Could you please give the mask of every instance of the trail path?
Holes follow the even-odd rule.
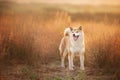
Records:
[[[101,69],[97,70],[93,68],[86,67],[86,70],[85,71],[81,71],[78,66],[74,68],[76,69],[73,71],[69,71],[67,67],[65,68],[61,68],[58,64],[52,63],[48,65],[42,65],[41,67],[35,66],[37,67],[29,67],[24,65],[23,67],[23,65],[11,66],[12,67],[8,66],[5,70],[2,70],[0,76],[0,80],[111,80],[111,76],[107,74],[107,76],[104,72],[103,74]]]

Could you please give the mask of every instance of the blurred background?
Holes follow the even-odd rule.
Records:
[[[1,80],[87,80],[120,80],[120,0],[63,0],[26,0],[0,0],[0,68],[1,72],[0,77]],[[79,57],[74,60],[77,69],[73,72],[68,75],[69,71],[67,69],[62,69],[58,66],[60,66],[60,58],[58,49],[61,39],[63,36],[63,32],[65,28],[70,26],[75,27],[79,27],[80,25],[82,26],[85,34],[85,44],[86,48],[85,57],[85,65],[86,69],[84,73],[78,73],[79,67]],[[67,57],[66,59],[66,67],[68,66]],[[78,74],[80,74],[78,78]]]

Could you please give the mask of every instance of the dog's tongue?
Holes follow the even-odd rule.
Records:
[[[74,41],[75,41],[79,38],[76,36],[73,37]]]

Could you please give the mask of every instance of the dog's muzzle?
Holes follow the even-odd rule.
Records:
[[[80,36],[78,35],[77,35],[73,34],[73,38],[75,42],[78,38]]]

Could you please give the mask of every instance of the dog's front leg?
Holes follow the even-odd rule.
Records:
[[[86,69],[84,67],[84,53],[80,53],[80,69],[82,70]]]
[[[71,58],[71,54],[68,54],[68,58],[69,64],[69,70],[73,70]]]
[[[71,63],[73,68],[74,66],[74,62],[73,61],[74,57],[74,53],[71,53]]]

